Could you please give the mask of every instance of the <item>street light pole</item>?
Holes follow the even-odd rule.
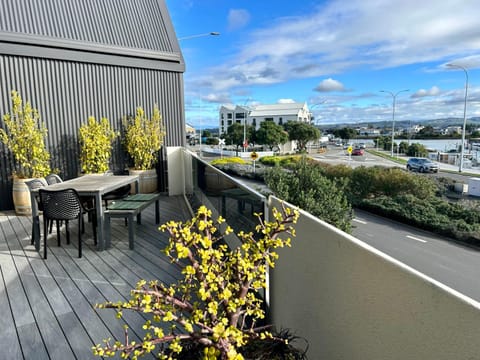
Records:
[[[409,89],[405,89],[399,91],[395,93],[385,90],[380,90],[380,92],[384,92],[390,94],[392,97],[392,130],[391,143],[392,141],[391,148],[391,157],[393,157],[394,151],[394,141],[395,121],[395,112],[396,96],[400,93],[409,91]]]
[[[243,152],[246,152],[246,124],[248,113],[249,112],[245,111],[246,109],[246,107],[248,103],[251,99],[252,98],[248,98],[245,102],[243,106],[244,108],[244,116],[243,123],[244,121],[243,132]]]
[[[466,68],[460,65],[450,63],[446,66],[452,68],[458,68],[463,70],[465,74],[465,86],[464,107],[464,116],[463,120],[462,137],[461,152],[460,157],[459,168],[459,172],[462,172],[464,159],[465,136],[466,130],[466,110],[467,106],[468,88],[468,73]]]
[[[218,32],[210,32],[208,33],[198,34],[182,37],[178,38],[178,41],[184,40],[201,37],[210,36],[218,36],[221,34]]]

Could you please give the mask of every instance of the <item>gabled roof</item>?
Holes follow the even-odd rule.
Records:
[[[164,0],[46,0],[40,1],[34,0],[8,1],[0,0],[0,12],[4,21],[0,21],[0,53],[99,63],[116,64],[123,60],[126,65],[134,67],[159,68],[184,72],[184,62],[173,26]],[[18,16],[25,13],[25,9],[29,9],[29,14],[34,16]]]
[[[278,104],[264,105],[259,105],[254,108],[249,115],[249,116],[253,117],[258,116],[256,117],[267,116],[281,116],[279,115],[285,116],[290,115],[295,116],[304,108],[305,104],[303,103],[282,103]]]

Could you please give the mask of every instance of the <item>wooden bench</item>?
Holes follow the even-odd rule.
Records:
[[[104,213],[104,230],[106,242],[106,248],[110,247],[111,231],[111,218],[125,218],[128,226],[129,240],[129,248],[134,250],[134,240],[135,236],[134,227],[134,216],[137,216],[137,223],[141,225],[141,212],[153,203],[155,203],[155,221],[158,225],[160,221],[159,199],[161,194],[156,193],[154,194],[137,194],[126,197],[122,200],[110,203]]]

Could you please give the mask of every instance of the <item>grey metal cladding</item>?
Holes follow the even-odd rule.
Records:
[[[170,41],[169,34],[172,30],[170,24],[164,1],[155,0],[29,0],[0,0],[0,31],[44,36],[54,38],[75,40],[131,48],[145,49],[166,52],[178,52],[174,44]]]
[[[120,130],[123,117],[134,114],[137,107],[142,106],[149,115],[154,104],[158,104],[166,130],[165,146],[185,146],[185,124],[183,108],[183,73],[83,63],[78,63],[27,57],[9,56],[0,56],[0,115],[10,112],[10,90],[18,90],[24,100],[29,101],[39,112],[48,129],[47,145],[52,155],[52,167],[60,169],[62,177],[69,178],[76,177],[80,171],[78,140],[78,130],[91,114],[97,118],[107,117],[115,130]],[[0,143],[0,210],[11,208],[10,193],[11,188],[12,160],[4,145]],[[125,166],[125,155],[119,140],[114,147],[111,168],[115,170],[123,170]]]
[[[38,110],[48,129],[47,145],[52,155],[52,167],[59,169],[63,178],[72,178],[79,174],[78,130],[91,114],[97,118],[106,117],[118,131],[123,117],[134,113],[137,106],[142,106],[148,115],[154,104],[158,104],[166,129],[165,146],[185,146],[185,132],[183,74],[185,67],[180,48],[164,0],[0,0],[0,116],[10,111],[10,91],[15,89]],[[13,205],[11,199],[13,160],[4,145],[0,143],[0,210],[11,209]],[[111,165],[112,170],[123,170],[128,165],[121,144],[118,139],[115,144]],[[165,161],[161,159],[159,173],[167,187]],[[0,117],[0,127],[4,125]]]

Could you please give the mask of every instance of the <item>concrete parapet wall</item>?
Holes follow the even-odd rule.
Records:
[[[288,328],[308,340],[310,347],[308,354],[309,359],[348,360],[429,359],[444,360],[480,359],[480,342],[478,338],[480,326],[480,304],[396,260],[353,237],[321,221],[307,213],[302,212],[296,228],[297,235],[292,242],[292,248],[281,249],[279,260],[270,275],[270,290],[271,320],[277,328]],[[279,200],[271,196],[270,205],[279,206]]]

